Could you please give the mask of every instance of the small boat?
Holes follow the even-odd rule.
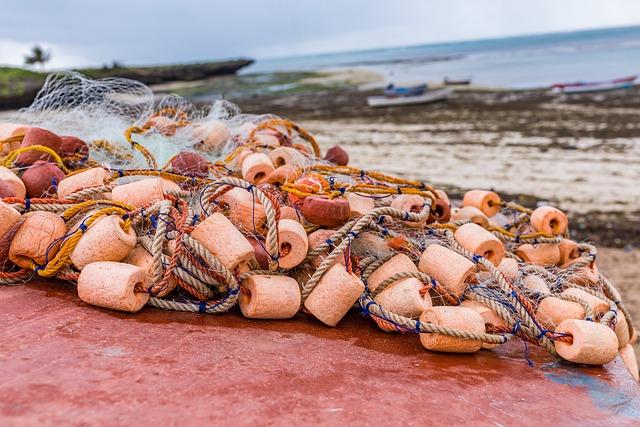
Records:
[[[367,102],[370,107],[383,107],[422,104],[445,100],[449,98],[453,92],[451,89],[443,89],[439,90],[427,91],[420,95],[404,96],[372,96],[367,98]]]
[[[392,83],[385,88],[384,92],[385,96],[393,97],[394,96],[414,96],[421,95],[426,92],[427,88],[427,84],[421,84],[410,86],[397,86]]]
[[[607,81],[591,82],[581,82],[559,83],[553,85],[552,90],[557,93],[576,93],[595,92],[632,88],[637,77],[638,76],[634,75]]]
[[[443,81],[444,85],[467,85],[471,84],[472,78],[470,77],[445,77]]]

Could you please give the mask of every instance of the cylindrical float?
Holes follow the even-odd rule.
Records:
[[[303,226],[297,221],[289,219],[283,219],[278,222],[278,238],[280,246],[280,254],[278,260],[279,267],[285,269],[290,269],[300,264],[306,258],[308,247],[308,241],[306,232]]]
[[[145,207],[164,199],[164,194],[170,191],[180,191],[180,187],[174,182],[161,178],[149,178],[122,185],[115,186],[112,191],[112,200],[133,205],[137,207]]]
[[[148,302],[150,294],[136,291],[136,287],[144,289],[148,288],[148,279],[143,270],[136,266],[128,264],[115,262],[98,262],[87,265],[81,272],[78,279],[77,288],[79,297],[86,303],[96,306],[128,312],[137,312]]]
[[[472,206],[477,208],[483,212],[488,217],[493,216],[499,212],[501,207],[501,199],[495,192],[482,190],[471,190],[464,194],[462,205],[463,207]]]
[[[620,358],[622,359],[625,366],[632,376],[636,382],[640,381],[640,374],[637,360],[632,344],[628,344],[621,347],[619,351]]]
[[[206,151],[214,151],[220,149],[230,137],[230,132],[228,127],[221,120],[213,120],[195,127],[193,131],[192,138],[198,141],[198,147]]]
[[[556,334],[566,334],[571,335],[573,339],[573,343],[568,343],[561,340],[555,340],[554,345],[556,350],[563,359],[575,363],[591,365],[602,365],[610,362],[614,360],[618,352],[618,343],[616,335],[608,326],[594,322],[575,319],[568,319],[561,322],[555,329]]]
[[[403,194],[394,198],[390,205],[391,208],[394,208],[404,212],[408,212],[418,214],[422,212],[426,205],[426,201],[423,197],[416,195]],[[420,228],[426,223],[428,218],[426,216],[423,221],[416,222],[414,221],[405,221],[404,224],[411,227]]]
[[[459,306],[470,308],[477,312],[482,318],[485,325],[485,330],[488,327],[494,330],[508,330],[508,325],[499,315],[488,306],[475,300],[465,300]],[[495,348],[499,345],[497,344],[482,343],[482,348],[487,349],[491,349]]]
[[[583,306],[578,303],[552,296],[542,298],[536,312],[536,317],[541,325],[547,329],[552,331],[563,321],[569,319],[584,319],[585,313]]]
[[[443,199],[438,198],[433,201],[427,222],[428,223],[438,222],[439,223],[444,223],[448,222],[451,218],[451,209],[448,201]]]
[[[593,314],[596,318],[610,310],[609,309],[610,307],[607,302],[581,289],[577,288],[566,288],[560,295],[567,296],[571,296],[579,298],[585,302],[590,307],[593,312]]]
[[[349,203],[346,199],[339,197],[332,199],[319,196],[309,196],[304,199],[301,207],[301,211],[305,219],[309,222],[320,226],[333,228],[341,225],[349,220],[351,213]]]
[[[69,195],[84,189],[99,187],[102,187],[110,176],[110,173],[106,170],[102,168],[92,168],[69,176],[65,178],[58,183],[57,193],[60,198],[65,198]]]
[[[518,262],[513,258],[503,258],[501,262],[498,264],[497,268],[504,276],[506,278],[511,281],[515,280],[517,278],[519,269]]]
[[[624,346],[630,342],[630,333],[628,323],[626,318],[624,314],[619,310],[616,315],[616,321],[615,325],[614,330],[618,339],[619,344],[619,348]]]
[[[452,210],[451,220],[456,221],[465,220],[469,220],[474,223],[486,229],[489,225],[489,221],[488,218],[481,210],[474,206],[466,206],[461,208],[455,209]]]
[[[546,282],[542,277],[532,274],[527,274],[523,279],[523,287],[530,291],[539,293],[545,295],[547,295],[551,292]]]
[[[398,253],[384,263],[370,274],[367,278],[367,286],[370,292],[376,292],[379,286],[386,280],[396,274],[406,272],[418,272],[418,269],[411,259],[406,254]]]
[[[21,214],[15,209],[11,206],[1,201],[0,202],[0,238],[6,234],[21,218]]]
[[[285,165],[277,168],[272,172],[268,176],[266,180],[269,184],[277,185],[281,185],[285,184],[289,180],[293,181],[297,177],[298,173],[297,169],[292,166]]]
[[[126,257],[122,259],[123,263],[134,265],[142,269],[145,273],[149,281],[149,285],[150,287],[155,274],[153,264],[153,256],[142,246],[138,245],[132,249]],[[172,292],[177,287],[177,283],[174,278],[170,278],[167,283],[167,287],[155,294],[156,297],[161,298]]]
[[[530,220],[532,227],[535,231],[551,235],[558,235],[566,232],[568,225],[568,220],[566,215],[558,209],[551,206],[544,206],[537,208],[532,212]]]
[[[268,156],[272,163],[275,168],[278,168],[286,165],[290,166],[297,167],[303,166],[306,162],[306,157],[298,150],[294,148],[288,147],[279,147],[269,152]]]
[[[362,216],[366,214],[375,209],[375,202],[373,198],[369,197],[362,196],[351,192],[347,192],[345,197],[349,204],[351,213],[351,218]]]
[[[432,306],[431,298],[423,283],[419,280],[415,278],[408,278],[392,284],[376,295],[374,299],[376,303],[395,314],[413,319],[419,318],[422,313],[427,309]],[[377,317],[372,316],[380,328],[388,332],[396,331],[392,328],[384,321],[379,321]]]
[[[539,244],[525,244],[520,246],[515,250],[515,254],[524,260],[525,262],[538,265],[557,265],[560,258],[560,252],[557,244],[549,243],[541,243]]]
[[[580,251],[576,242],[572,240],[566,239],[562,239],[558,245],[560,256],[559,260],[558,265],[562,266],[580,257]]]
[[[9,251],[9,258],[12,262],[21,267],[30,269],[34,268],[34,264],[42,266],[54,258],[58,251],[62,242],[62,238],[66,232],[66,226],[64,221],[60,216],[50,212],[42,211],[35,211],[23,215],[23,222],[18,229],[11,243]]]
[[[224,266],[228,269],[233,271],[238,265],[250,261],[254,255],[253,248],[249,242],[225,216],[219,213],[214,213],[195,227],[190,236],[199,241],[205,248],[218,257]]]
[[[274,166],[268,156],[262,153],[252,153],[245,158],[242,163],[242,175],[243,179],[251,183],[258,184],[263,182],[275,170]]]
[[[495,266],[499,265],[504,256],[504,247],[502,243],[498,238],[488,231],[480,226],[473,223],[469,223],[463,225],[456,230],[454,234],[455,239],[462,247],[475,254],[483,257],[487,259]]]
[[[90,263],[102,261],[111,261],[118,262],[128,255],[131,250],[135,247],[137,238],[132,226],[125,232],[123,219],[116,215],[106,215],[95,221],[84,233],[71,253],[70,258],[74,265],[80,270]]]
[[[305,309],[312,315],[323,323],[329,326],[336,326],[340,320],[344,317],[360,296],[364,291],[364,285],[360,279],[352,273],[349,273],[342,264],[333,264],[323,275],[304,302]]]
[[[308,235],[308,243],[309,251],[316,249],[319,246],[324,243],[333,236],[336,232],[335,230],[319,229]],[[316,268],[320,266],[323,261],[332,251],[336,247],[332,244],[326,252],[317,256],[310,260],[311,264]],[[345,264],[344,254],[340,254],[336,256],[332,264],[339,263],[343,265]]]
[[[22,180],[12,171],[6,167],[0,166],[0,183],[3,183],[5,188],[4,194],[0,194],[0,198],[8,197],[26,198],[26,188]]]
[[[241,311],[244,316],[248,318],[259,319],[287,319],[292,317],[299,311],[301,300],[301,295],[299,286],[295,279],[285,276],[257,275],[252,275],[242,282],[238,300]]]
[[[485,324],[483,318],[474,310],[466,307],[454,306],[436,306],[428,308],[421,316],[420,323],[431,323],[435,325],[472,333],[485,333]],[[477,341],[469,339],[465,339],[434,333],[420,333],[420,339],[423,346],[429,350],[439,352],[462,353],[472,353],[478,351],[482,345],[482,341]]]
[[[435,244],[428,246],[422,254],[418,267],[419,270],[435,279],[450,292],[457,295],[461,294],[466,290],[468,283],[474,280],[474,274],[476,270],[475,264],[466,258],[442,246]]]

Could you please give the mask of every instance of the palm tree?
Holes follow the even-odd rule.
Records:
[[[41,64],[43,68],[45,66],[43,65],[51,59],[51,53],[45,51],[41,46],[35,45],[31,50],[30,54],[25,56],[25,64],[30,65]]]

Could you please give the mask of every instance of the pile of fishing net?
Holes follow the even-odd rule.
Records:
[[[441,352],[472,353],[518,339],[536,345],[570,362],[597,365],[608,363],[619,354],[636,376],[637,366],[631,345],[638,337],[617,290],[596,268],[596,247],[571,240],[566,214],[548,205],[532,210],[502,199],[492,191],[470,190],[461,201],[449,200],[446,193],[425,183],[349,166],[348,154],[336,145],[323,154],[313,136],[291,121],[273,116],[242,115],[236,106],[223,102],[199,109],[174,95],[159,100],[141,83],[118,79],[90,81],[77,74],[52,74],[32,106],[20,112],[11,123],[0,124],[3,159],[0,171],[0,245],[2,264],[0,283],[16,286],[38,278],[56,278],[76,283],[79,297],[88,304],[135,313],[146,306],[202,313],[223,313],[238,305],[244,316],[257,319],[287,319],[304,312],[320,324],[336,326],[355,305],[387,333],[416,333],[426,349]]]

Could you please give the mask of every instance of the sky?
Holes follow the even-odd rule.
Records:
[[[110,64],[114,61],[131,65],[202,61],[235,57],[268,58],[329,52],[465,40],[640,24],[640,0],[456,0],[264,0],[184,0],[169,2],[141,0],[50,0],[2,0],[0,7],[0,64],[21,65],[31,46],[39,43],[52,53],[49,69]]]

